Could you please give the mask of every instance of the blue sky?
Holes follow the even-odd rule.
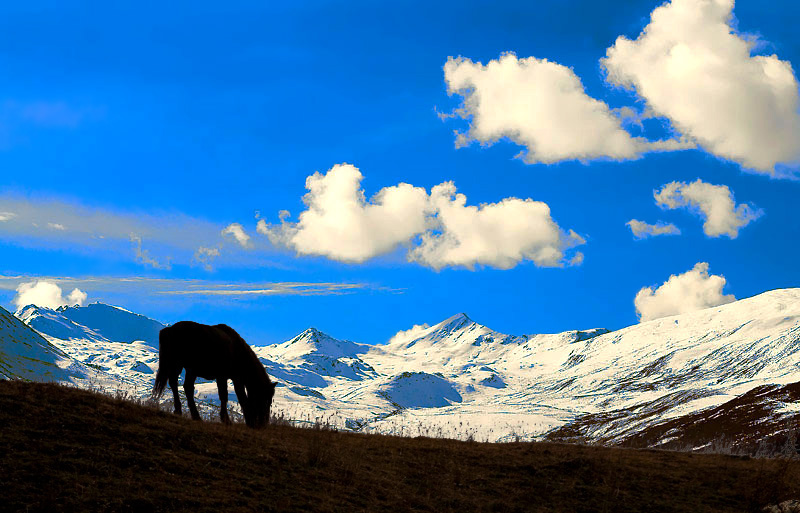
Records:
[[[459,311],[496,330],[517,334],[597,327],[620,328],[645,319],[751,296],[769,289],[800,286],[797,160],[800,156],[795,68],[800,61],[800,6],[791,1],[737,1],[732,11],[725,0],[676,0],[650,19],[659,1],[596,2],[575,0],[562,2],[305,3],[285,6],[192,4],[108,6],[32,2],[0,9],[0,167],[0,300],[13,310],[23,285],[43,281],[59,284],[65,298],[76,287],[91,301],[110,302],[168,323],[184,319],[233,325],[252,343],[280,342],[311,325],[340,338],[376,343],[416,324],[433,324]],[[637,237],[628,223],[633,219],[681,233]],[[386,187],[399,194],[393,218],[377,193]],[[304,197],[309,175],[324,190],[340,192]],[[669,151],[654,151],[654,141],[667,141]],[[627,37],[631,52],[615,44],[619,36]],[[751,48],[743,54],[737,42],[748,40]],[[357,206],[343,216],[347,197]],[[320,215],[299,217],[316,206]],[[459,148],[455,131],[467,136]],[[281,227],[279,211],[290,211]],[[638,37],[649,24],[647,41]]]

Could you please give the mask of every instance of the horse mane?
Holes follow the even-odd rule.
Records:
[[[242,366],[244,380],[251,388],[256,387],[259,393],[265,393],[268,385],[272,383],[263,365],[256,354],[249,345],[234,329],[227,325],[223,324],[213,326],[222,331],[230,337],[235,343],[237,351],[247,364]]]

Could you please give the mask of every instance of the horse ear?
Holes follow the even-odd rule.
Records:
[[[270,384],[273,390],[274,391],[277,386],[278,383],[277,382],[273,382]]]

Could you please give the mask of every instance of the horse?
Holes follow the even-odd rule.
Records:
[[[227,409],[228,390],[227,381],[231,379],[247,425],[257,429],[268,424],[271,406],[277,384],[271,381],[265,369],[254,352],[235,330],[224,324],[211,326],[190,321],[180,321],[161,330],[159,334],[159,365],[152,394],[155,399],[160,398],[168,382],[174,396],[174,413],[181,416],[181,405],[178,389],[178,379],[182,369],[186,370],[183,386],[191,416],[195,420],[201,420],[194,401],[194,383],[197,377],[216,380],[221,404],[220,417],[223,423],[230,424]]]

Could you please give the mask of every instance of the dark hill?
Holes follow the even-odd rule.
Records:
[[[131,402],[52,384],[0,381],[0,511],[403,511],[470,512],[493,511],[634,512],[731,512],[758,511],[765,505],[800,497],[800,462],[713,455],[544,443],[489,444],[425,438],[414,439],[277,426],[256,433],[239,424],[229,427],[216,423],[198,423]]]

